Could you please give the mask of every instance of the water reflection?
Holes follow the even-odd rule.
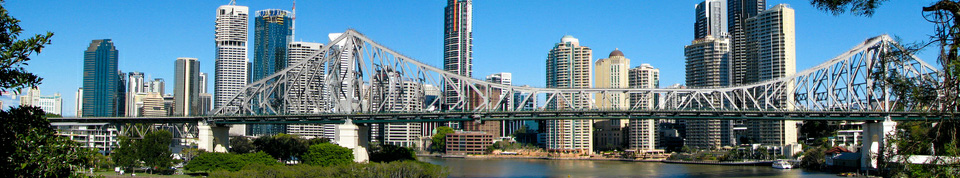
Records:
[[[601,161],[571,160],[512,159],[473,159],[422,157],[419,160],[449,167],[451,171],[451,177],[789,177],[836,177],[830,174],[815,172],[807,172],[800,169],[782,170],[764,166],[728,166],[706,165],[674,164],[643,162]]]

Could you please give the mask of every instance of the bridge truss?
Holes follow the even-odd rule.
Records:
[[[646,98],[632,101],[628,110],[705,110],[728,111],[867,111],[871,112],[912,111],[921,110],[901,105],[885,80],[893,75],[902,76],[918,84],[937,83],[941,80],[938,69],[911,55],[904,58],[887,54],[904,49],[887,35],[871,38],[855,46],[850,50],[812,68],[784,77],[752,84],[717,88],[675,88],[669,89],[647,88],[544,88],[504,85],[454,74],[407,57],[380,44],[353,30],[348,30],[324,46],[310,57],[272,75],[248,85],[222,107],[215,109],[213,114],[218,116],[341,114],[394,112],[432,112],[443,106],[445,111],[477,112],[567,110],[592,110],[597,108],[596,101],[614,93],[620,93],[624,96],[640,96]],[[446,100],[442,97],[425,97],[430,93],[440,94],[443,88],[451,88],[459,97],[454,100]],[[570,104],[581,101],[589,102],[585,104]]]

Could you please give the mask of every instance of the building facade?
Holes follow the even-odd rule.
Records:
[[[472,0],[448,0],[445,9],[444,20],[444,66],[444,70],[461,76],[472,77],[472,4]],[[444,98],[446,98],[445,107],[450,108],[458,105],[457,101],[467,101],[465,94],[456,92],[456,90],[465,91],[470,87],[463,84],[458,80],[452,78],[449,83],[445,81],[444,88]],[[455,89],[454,86],[459,86],[461,89]],[[462,107],[464,103],[458,103]]]
[[[201,114],[201,108],[199,100],[200,88],[199,76],[200,72],[200,64],[198,58],[188,58],[182,57],[176,59],[175,66],[174,103],[174,107],[173,112],[175,116],[195,116]]]
[[[118,94],[120,94],[119,82],[120,76],[118,68],[118,52],[110,39],[99,39],[91,42],[88,48],[84,53],[83,80],[82,107],[82,117],[113,117],[118,116],[119,98]]]
[[[643,150],[652,150],[658,147],[657,137],[658,129],[657,125],[653,119],[630,119],[628,125],[629,129],[627,137],[630,149]],[[642,64],[639,66],[629,69],[628,74],[628,78],[629,88],[659,88],[659,69],[655,68],[649,64]],[[645,93],[639,94],[631,94],[630,99],[630,104],[632,108],[641,109],[653,109],[657,103],[657,99],[653,94]]]
[[[292,41],[292,22],[291,13],[288,11],[276,9],[261,10],[256,12],[255,23],[255,50],[252,70],[249,82],[255,82],[273,74],[278,71],[284,70],[287,66],[287,50],[288,42]],[[247,126],[247,135],[255,136],[264,135],[269,135],[286,132],[286,126],[278,124],[253,124]],[[282,91],[275,91],[273,98],[281,98]],[[280,106],[274,106],[276,109]]]
[[[125,99],[126,109],[125,115],[129,117],[138,117],[139,115],[137,101],[134,99],[137,94],[145,92],[144,73],[140,72],[129,72],[127,76],[126,83],[126,95]]]
[[[492,134],[481,132],[458,131],[456,132],[447,134],[445,138],[446,144],[446,154],[458,155],[462,155],[475,154],[473,155],[485,154],[487,148],[493,145],[494,141],[494,137]]]
[[[747,61],[752,65],[748,69],[747,81],[763,81],[795,75],[796,47],[794,10],[785,4],[779,4],[759,13],[755,16],[746,19],[746,33],[748,50],[746,54]],[[748,138],[754,143],[759,143],[763,145],[777,146],[796,145],[798,138],[798,121],[748,120],[746,125]],[[773,103],[779,107],[793,109],[792,105],[786,101],[791,101],[794,85],[788,84],[787,90],[776,93],[765,93],[772,96],[780,95],[773,101],[758,101],[765,103]]]
[[[224,105],[244,87],[247,85],[248,77],[248,66],[247,50],[249,14],[248,7],[244,6],[228,5],[219,6],[217,10],[215,33],[215,47],[216,45],[214,84],[214,107],[219,107]]]
[[[24,95],[20,96],[20,105],[40,107],[45,113],[50,114],[62,115],[62,98],[59,92],[51,96],[47,96],[41,95],[39,88],[28,88]]]
[[[549,52],[546,61],[546,83],[548,88],[593,88],[592,50],[588,47],[581,46],[578,39],[568,35],[561,37],[561,42],[556,44]],[[571,153],[592,154],[593,150],[593,124],[591,120],[548,120],[544,122],[545,144],[548,151]],[[555,99],[548,101],[547,107],[553,109],[566,109],[589,108],[593,95],[567,94],[562,96],[547,96]]]
[[[620,50],[616,49],[609,54],[608,58],[600,59],[595,62],[595,72],[594,79],[596,88],[629,88],[629,77],[630,59],[626,58]],[[625,148],[627,143],[626,137],[627,127],[629,119],[603,119],[594,121],[594,147],[600,150],[612,150],[618,148]],[[598,109],[625,110],[631,108],[628,95],[624,93],[604,93],[596,96],[595,101]]]
[[[697,39],[703,38],[707,36],[728,36],[727,9],[727,0],[706,0],[700,3],[695,6],[696,16],[694,32],[694,38]]]

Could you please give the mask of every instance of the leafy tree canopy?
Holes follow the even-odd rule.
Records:
[[[308,151],[303,157],[305,164],[311,165],[324,166],[341,165],[353,163],[354,156],[352,150],[341,146],[330,143],[323,143],[319,144],[310,146]]]

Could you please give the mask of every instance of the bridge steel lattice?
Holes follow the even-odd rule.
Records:
[[[222,107],[216,108],[213,114],[219,116],[347,114],[398,111],[413,113],[434,111],[433,106],[451,106],[443,111],[475,112],[550,111],[554,110],[569,111],[596,110],[594,96],[600,99],[610,93],[645,96],[647,100],[632,101],[629,111],[660,110],[761,111],[800,112],[806,111],[891,112],[898,107],[899,111],[919,112],[919,109],[898,106],[897,100],[886,83],[882,81],[883,75],[902,74],[913,81],[940,81],[939,69],[912,56],[905,60],[890,60],[886,52],[903,49],[887,35],[870,38],[836,57],[809,69],[788,76],[746,85],[715,88],[674,88],[670,89],[650,88],[544,88],[504,85],[454,74],[403,55],[380,44],[353,30],[348,30],[308,58],[272,75],[248,85]],[[423,91],[430,89],[453,88],[460,98],[450,103],[440,97],[426,102]],[[393,107],[405,98],[428,103],[427,107]],[[551,105],[545,103],[571,103],[575,100],[590,101],[588,105]],[[544,96],[545,101],[538,101],[539,96]],[[655,104],[644,105],[639,102],[650,102]]]

